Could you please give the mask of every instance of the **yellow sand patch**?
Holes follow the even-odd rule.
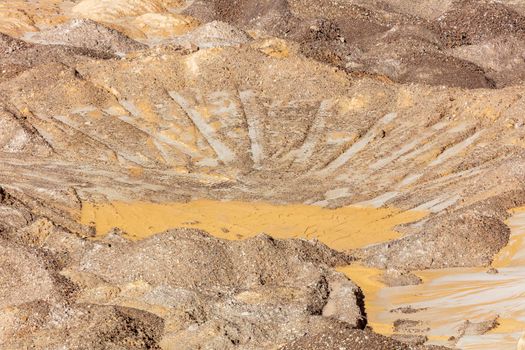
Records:
[[[488,332],[488,334],[512,333],[519,332],[523,332],[524,329],[525,331],[525,322],[520,321],[516,319],[504,318],[498,318],[498,326]]]
[[[168,11],[170,8],[180,6],[182,2],[178,0],[136,0],[132,1],[126,0],[83,0],[72,8],[73,13],[80,16],[92,19],[96,21],[110,21],[125,17],[133,17],[142,15],[148,13],[162,13]]]
[[[424,217],[426,212],[403,212],[397,209],[387,208],[346,207],[333,209],[304,205],[274,205],[265,203],[225,202],[206,200],[199,200],[187,203],[179,203],[115,202],[99,204],[84,203],[81,215],[81,223],[95,225],[98,235],[104,234],[114,227],[118,227],[134,238],[140,239],[171,228],[186,227],[202,229],[215,236],[226,239],[241,239],[262,233],[266,233],[277,238],[291,238],[300,237],[312,239],[316,238],[334,249],[344,250],[362,247],[370,244],[398,238],[400,234],[394,231],[393,227],[399,224],[415,221]]]
[[[131,176],[136,178],[140,178],[144,174],[144,170],[142,167],[138,167],[138,166],[136,167],[132,167],[128,169],[128,171]]]
[[[515,220],[511,224],[508,219],[506,223],[510,228],[514,232],[509,239],[508,245],[498,253],[493,260],[492,266],[498,268],[505,267],[513,265],[516,266],[521,261],[516,261],[516,256],[519,251],[523,249],[525,242],[525,231],[518,228],[523,227],[523,222],[519,220]],[[525,212],[525,207],[518,207],[520,208],[515,208],[509,211],[512,215]]]
[[[366,108],[370,105],[371,99],[369,95],[357,95],[350,98],[342,98],[338,101],[338,105],[340,113],[347,113],[353,111],[357,111],[362,110]]]
[[[392,229],[397,225],[418,220],[426,216],[426,212],[406,212],[393,208],[377,208],[352,206],[335,209],[304,205],[274,205],[265,203],[225,202],[206,200],[199,200],[186,203],[113,202],[97,204],[84,202],[81,214],[81,223],[95,226],[98,235],[103,235],[115,226],[128,233],[130,238],[141,239],[170,228],[185,227],[202,229],[217,237],[225,239],[241,239],[253,236],[263,232],[277,238],[315,238],[335,249],[342,251],[399,238],[400,234]],[[365,301],[369,324],[375,331],[387,335],[392,333],[392,323],[381,322],[379,315],[383,308],[379,295],[380,290],[385,287],[380,280],[381,270],[355,265],[338,268],[340,272],[344,273],[358,285],[366,296]],[[258,295],[242,295],[242,297],[257,301]]]
[[[521,235],[516,237],[511,238],[507,246],[497,254],[493,261],[492,266],[498,268],[509,266],[517,252],[523,248],[525,240],[525,235]]]
[[[409,90],[405,89],[400,89],[398,96],[397,105],[399,109],[408,108],[410,108],[414,106],[414,100],[413,95]]]
[[[287,42],[281,39],[271,38],[252,44],[252,46],[265,54],[271,57],[278,58],[286,58],[290,56],[290,48]]]
[[[168,13],[148,13],[135,18],[132,22],[139,29],[149,38],[165,38],[172,37],[183,34],[198,26],[199,22],[192,17]]]

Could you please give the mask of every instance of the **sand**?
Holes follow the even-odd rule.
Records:
[[[525,275],[523,268],[525,261],[523,257],[523,245],[525,233],[525,208],[518,208],[511,211],[513,216],[505,223],[512,229],[509,245],[500,252],[492,265],[499,273],[487,273],[488,268],[459,268],[421,271],[415,273],[424,281],[421,285],[404,287],[386,288],[377,281],[379,272],[373,269],[354,267],[344,272],[363,288],[368,317],[375,332],[391,335],[392,329],[391,324],[398,319],[422,321],[422,328],[430,327],[429,331],[423,333],[429,337],[431,343],[443,345],[455,345],[462,349],[515,349],[517,341],[525,328],[525,313],[522,307],[524,302],[525,288],[523,282]],[[484,334],[467,334],[460,337],[460,329],[466,320],[474,323],[487,322],[496,318],[498,326]],[[391,313],[392,309],[409,306],[422,311],[411,314]],[[448,340],[451,335],[457,337],[455,341]]]
[[[87,224],[95,224],[97,235],[103,235],[114,227],[120,228],[133,238],[140,239],[171,228],[185,227],[202,229],[217,237],[227,239],[241,239],[265,233],[277,238],[294,238],[298,237],[312,239],[316,238],[330,247],[339,250],[350,250],[371,244],[399,238],[401,234],[392,229],[397,225],[418,220],[426,216],[425,212],[406,212],[393,208],[376,208],[352,206],[335,209],[304,205],[276,205],[264,203],[226,202],[207,200],[199,200],[186,203],[157,203],[139,202],[83,203],[80,223]]]

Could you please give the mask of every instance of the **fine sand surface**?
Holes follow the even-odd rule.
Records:
[[[103,235],[116,226],[132,238],[141,239],[174,227],[198,228],[222,239],[242,239],[265,233],[279,239],[292,238],[317,239],[335,250],[344,251],[399,238],[400,234],[393,229],[397,225],[416,221],[427,215],[425,211],[403,211],[392,208],[379,208],[352,206],[330,209],[317,206],[299,205],[277,205],[253,202],[225,202],[206,200],[199,200],[186,203],[113,202],[100,204],[84,203],[82,207],[81,222],[86,225],[95,225],[97,234]]]

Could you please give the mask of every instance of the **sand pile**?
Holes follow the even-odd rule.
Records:
[[[91,20],[83,19],[76,19],[68,23],[60,25],[48,30],[32,34],[26,37],[26,40],[36,43],[48,45],[63,45],[83,48],[115,54],[121,55],[146,48],[146,46],[135,41],[115,30],[104,26]]]
[[[236,6],[230,6],[225,2],[217,0],[209,4],[196,1],[186,12],[203,20],[219,19],[240,26],[245,29],[254,29],[282,37],[290,38],[299,42],[305,55],[350,71],[384,75],[396,81],[405,83],[410,82],[471,88],[488,88],[513,84],[519,81],[511,73],[495,75],[478,59],[470,59],[464,55],[455,55],[448,51],[449,47],[460,47],[502,37],[523,39],[521,14],[503,5],[479,1],[462,2],[455,5],[446,2],[440,5],[425,3],[420,10],[407,9],[398,2],[391,4],[350,3],[335,5],[327,1],[316,5],[308,1],[285,1],[264,3],[247,0],[236,2]],[[392,11],[390,7],[401,7],[402,12]],[[437,12],[426,13],[435,6]],[[506,43],[504,48],[511,47],[512,43]],[[395,38],[400,31],[406,32]],[[499,55],[494,52],[490,57]]]
[[[221,241],[196,230],[175,230],[134,243],[113,234],[100,241],[86,241],[44,222],[39,221],[23,230],[11,231],[2,242],[2,300],[0,344],[11,349],[25,348],[30,345],[46,349],[63,343],[73,348],[80,346],[99,349],[121,345],[131,349],[172,348],[184,343],[188,349],[200,346],[227,349],[233,346],[262,348],[282,344],[339,320],[354,329],[362,329],[366,323],[359,289],[343,275],[333,271],[330,266],[348,262],[347,257],[320,244],[306,241],[279,241],[263,236],[240,242]]]
[[[501,3],[489,1],[468,0],[468,1],[457,2],[447,11],[438,18],[435,24],[440,32],[447,46],[454,47],[475,44],[501,36],[522,37],[525,33],[525,17],[519,13]]]
[[[242,44],[248,43],[251,39],[249,35],[243,31],[226,23],[218,21],[213,21],[200,26],[194,30],[169,42],[176,45],[187,46],[194,45],[201,49],[216,47],[231,46],[238,46]]]
[[[231,23],[241,27],[255,27],[271,31],[277,30],[286,24],[286,19],[292,17],[286,0],[271,1],[267,0],[263,1],[241,0],[237,0],[233,2],[221,0],[215,0],[210,2],[199,0],[192,3],[184,12],[206,21],[217,19]]]

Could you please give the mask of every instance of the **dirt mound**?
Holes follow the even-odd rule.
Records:
[[[525,48],[525,39],[513,36],[506,36],[498,37],[475,44],[456,47],[450,50],[450,54],[463,60],[470,61],[483,68],[487,75],[500,87],[507,85],[519,84],[525,78],[524,73],[525,62],[522,53]]]
[[[525,199],[523,191],[513,191],[486,200],[444,215],[438,215],[426,221],[421,233],[414,235],[410,235],[398,241],[373,246],[364,250],[365,259],[370,265],[385,268],[406,268],[413,270],[431,268],[445,268],[453,266],[471,267],[476,266],[486,266],[490,264],[494,256],[507,244],[510,233],[509,227],[505,225],[504,220],[510,216],[507,210],[525,205]]]
[[[440,33],[447,46],[452,47],[474,44],[497,37],[504,36],[518,36],[522,37],[525,33],[525,17],[501,3],[492,1],[478,0],[470,0],[466,1],[456,1],[453,5],[451,9],[443,14],[436,20],[435,25]]]
[[[0,277],[1,283],[2,298],[0,301],[0,308],[4,309],[13,305],[40,300],[47,300],[51,302],[57,302],[68,296],[74,289],[70,283],[60,277],[56,271],[59,267],[52,257],[46,256],[43,252],[21,245],[11,242],[2,238],[1,245],[2,258],[0,262],[3,272]]]
[[[423,0],[416,3],[414,2],[409,2],[402,0],[388,0],[386,1],[381,1],[380,4],[390,11],[403,13],[429,20],[436,19],[449,9],[454,0]],[[372,2],[367,1],[356,1],[364,6]]]
[[[60,342],[76,348],[83,342],[96,349],[111,346],[125,346],[132,349],[170,348],[184,340],[187,349],[204,346],[220,349],[239,347],[263,348],[285,343],[337,319],[351,327],[363,328],[366,323],[360,290],[343,275],[331,269],[335,264],[348,263],[348,257],[316,242],[297,240],[279,241],[266,236],[235,242],[219,240],[199,231],[182,229],[170,231],[139,242],[127,241],[114,232],[101,241],[83,240],[52,225],[41,231],[41,237],[35,235],[42,223],[28,228],[34,235],[26,235],[15,229],[2,244],[3,312],[3,331],[0,335],[0,344],[5,347],[20,348],[31,345],[50,347]],[[23,300],[16,293],[25,290]]]
[[[220,16],[224,18],[228,21],[233,21],[239,23],[248,24],[257,18],[265,18],[272,15],[272,14],[281,19],[285,14],[289,13],[289,6],[287,0],[272,1],[268,0],[264,1],[246,0],[235,0],[233,3],[225,0],[218,0],[213,3],[213,10]]]
[[[346,324],[331,324],[328,328],[320,330],[315,333],[307,335],[284,346],[280,350],[315,350],[319,349],[334,350],[346,349],[349,350],[374,349],[418,350],[444,350],[449,348],[434,346],[410,345],[382,336],[376,334],[368,330],[363,331],[349,328]]]
[[[280,0],[276,1],[266,0],[262,1],[246,0],[236,0],[232,1],[222,0],[206,1],[196,0],[185,12],[204,21],[219,20],[241,26],[243,28],[255,27],[273,32],[281,30],[285,26],[287,21],[292,17],[287,0]]]
[[[247,43],[252,40],[249,35],[243,31],[226,23],[218,21],[213,21],[208,23],[207,23],[184,35],[170,41],[170,43],[183,46],[190,46],[194,45],[202,49],[214,47],[229,46],[238,46]]]
[[[3,323],[3,332],[0,338],[0,346],[11,349],[25,349],[29,347],[47,349],[66,347],[70,349],[81,349],[85,348],[101,350],[106,349],[131,349],[135,350],[148,349],[161,349],[158,344],[164,327],[163,320],[155,315],[130,308],[114,306],[107,306],[91,304],[61,305],[52,304],[45,301],[38,301],[30,303],[23,303],[0,311],[0,318],[10,320]]]
[[[473,63],[463,60],[448,56],[439,52],[411,54],[400,59],[404,68],[399,73],[396,80],[405,83],[415,82],[424,84],[453,86],[465,88],[494,88],[496,84],[486,73],[482,68]],[[380,69],[377,73],[383,73]]]
[[[88,49],[56,45],[47,45],[33,44],[4,35],[0,33],[0,70],[2,73],[0,76],[0,81],[8,80],[29,69],[36,66],[53,62],[60,62],[64,64],[73,66],[82,60],[94,58],[99,59],[105,59],[116,58],[112,53],[96,51]]]
[[[117,1],[87,0],[74,5],[72,12],[82,17],[101,21],[135,39],[154,44],[175,38],[193,28],[197,22],[193,18],[172,13],[176,9],[195,17],[204,22],[219,21],[226,22],[247,31],[254,30],[258,36],[271,35],[295,41],[300,44],[300,52],[307,56],[359,75],[385,76],[394,81],[404,83],[418,83],[467,88],[498,88],[522,83],[523,77],[512,72],[521,71],[520,47],[523,43],[524,21],[518,5],[498,3],[481,0],[435,2],[429,0],[415,6],[398,0],[369,2],[357,1],[342,4],[329,1],[289,0],[260,2],[251,0],[223,1],[196,1],[186,4],[176,1],[142,0],[138,1],[122,0]],[[23,9],[28,15],[28,23],[39,18],[34,12],[39,10],[24,5]],[[62,23],[66,15],[58,13],[53,21]],[[398,31],[399,27],[410,27],[412,32]],[[60,9],[45,7],[45,11],[60,12]],[[397,32],[399,37],[392,42],[392,33]],[[486,42],[492,42],[491,47],[486,47]],[[449,49],[467,48],[457,51]],[[429,35],[434,38],[429,42]]]
[[[432,25],[426,20],[412,16],[388,12],[381,8],[367,8],[352,4],[346,4],[339,7],[327,2],[323,2],[314,6],[306,1],[286,1],[267,3],[240,1],[234,7],[219,1],[215,1],[212,6],[205,6],[197,2],[186,11],[203,20],[217,19],[240,26],[245,29],[256,29],[269,34],[287,38],[298,42],[304,55],[349,71],[387,76],[396,81],[407,83],[414,82],[435,85],[443,85],[470,88],[489,88],[495,85],[481,68],[473,63],[449,56],[443,49],[439,32],[432,29]],[[319,11],[311,11],[315,7]]]
[[[457,2],[441,6],[441,16],[431,16],[427,14],[422,17],[408,11],[401,13],[395,10],[399,4],[372,3],[335,5],[327,1],[314,4],[304,1],[284,1],[270,4],[240,0],[233,8],[220,1],[204,4],[197,2],[186,11],[206,22],[214,19],[228,22],[247,30],[254,29],[269,34],[297,41],[301,46],[301,52],[307,56],[352,72],[385,76],[402,83],[419,83],[474,88],[486,88],[501,87],[519,83],[523,79],[511,73],[508,62],[512,60],[518,62],[516,50],[511,42],[500,42],[502,37],[512,40],[523,40],[523,27],[525,22],[520,14],[503,4],[494,4],[482,1]],[[483,43],[494,39],[502,50],[491,52],[485,49],[482,55],[460,55],[449,52],[448,48]],[[499,67],[507,70],[506,74],[494,74],[490,67],[478,57],[486,57],[490,60],[506,60]],[[505,58],[501,58],[503,52],[509,52]]]
[[[120,55],[146,48],[147,46],[139,43],[133,40],[121,33],[91,20],[83,19],[76,19],[66,24],[60,25],[51,29],[26,36],[26,39],[36,43],[45,44],[62,45],[78,47]]]

